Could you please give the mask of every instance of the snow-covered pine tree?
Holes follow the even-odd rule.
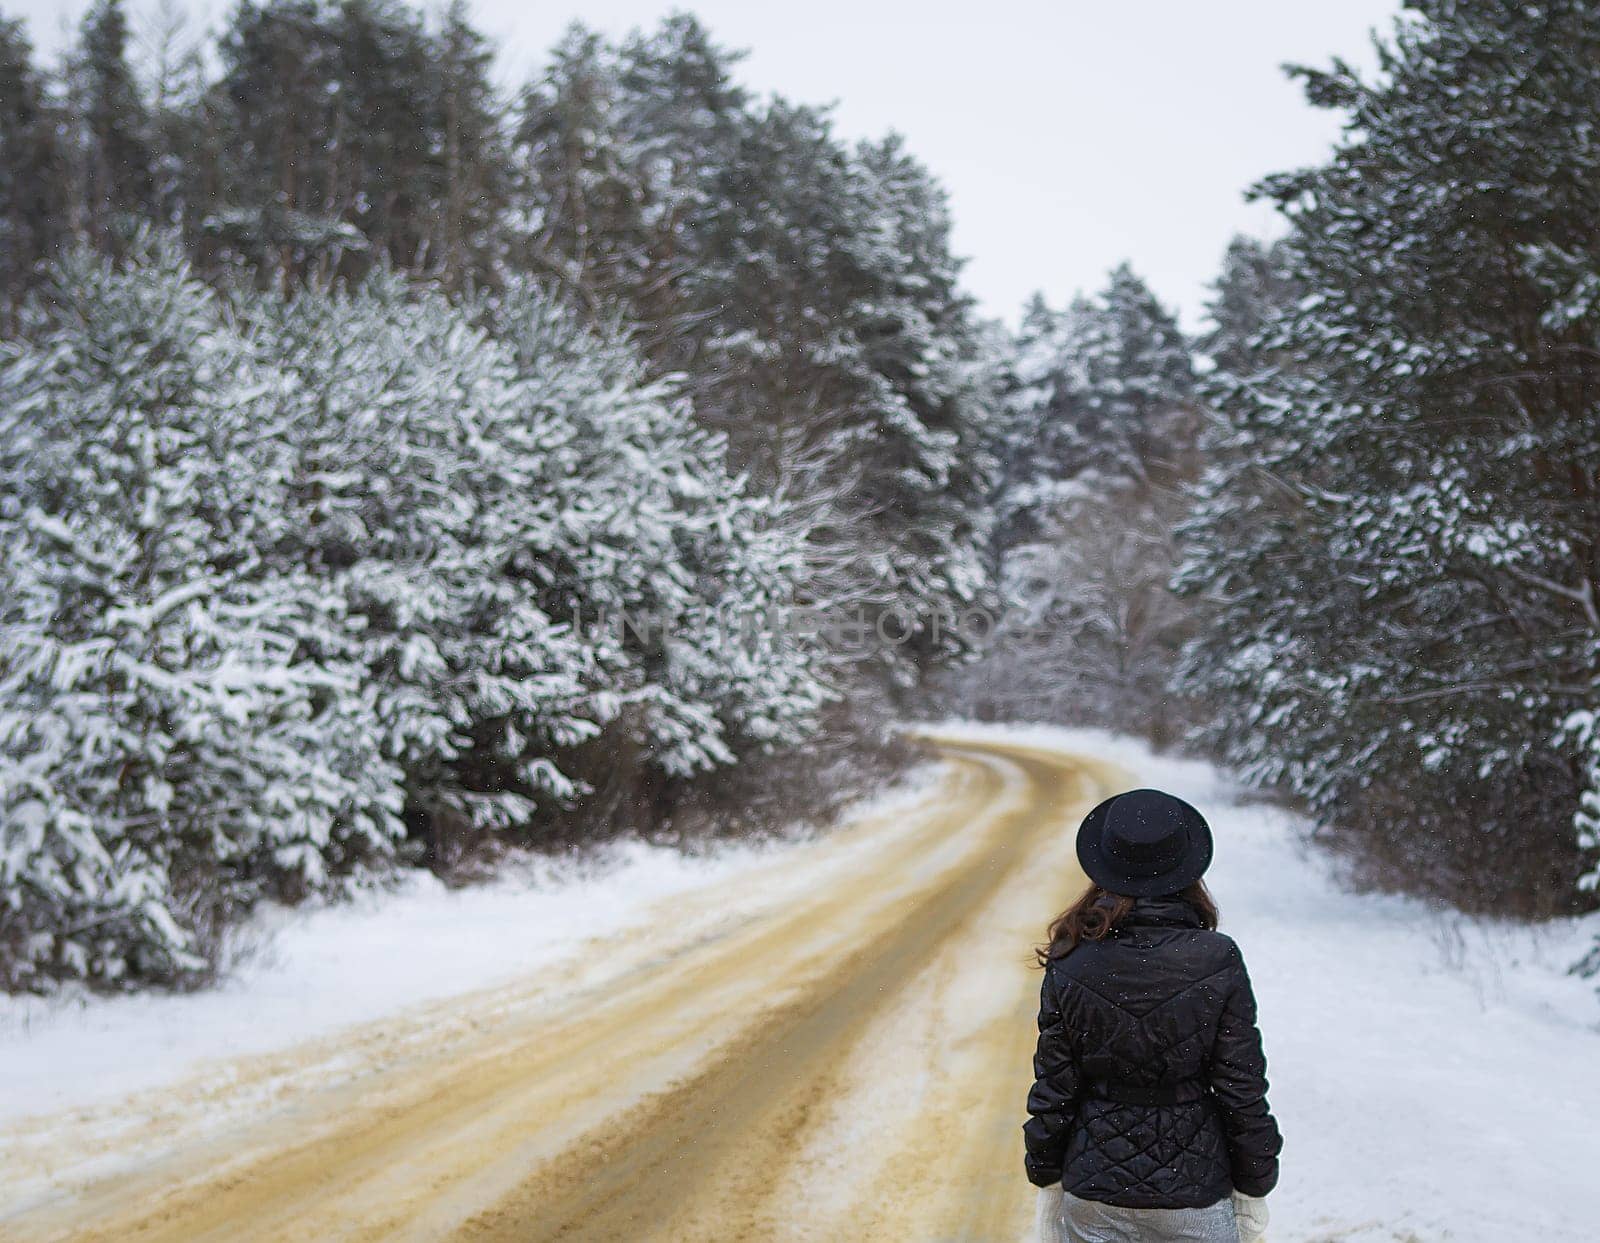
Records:
[[[436,848],[447,851],[472,834],[522,826],[541,796],[559,802],[572,786],[541,749],[552,736],[570,740],[595,730],[589,698],[604,679],[591,653],[569,626],[540,607],[538,553],[554,544],[561,515],[542,488],[544,464],[568,432],[554,420],[531,417],[522,402],[510,354],[440,294],[410,289],[397,275],[379,274],[352,292],[310,288],[288,299],[253,298],[244,307],[255,348],[292,380],[273,416],[270,439],[289,492],[284,521],[266,553],[287,572],[305,571],[324,581],[362,629],[340,657],[358,660],[374,693],[385,755],[405,771],[408,815]]]
[[[1019,329],[1006,346],[1001,413],[996,428],[995,457],[1000,464],[993,501],[995,518],[994,555],[997,567],[1003,563],[1008,550],[1037,533],[1042,519],[1082,468],[1075,429],[1065,411],[1070,394],[1084,386],[1083,347],[1097,312],[1092,301],[1080,295],[1061,311],[1050,307],[1041,293],[1035,293],[1025,306]]]
[[[213,929],[265,890],[300,889],[387,849],[400,830],[398,774],[379,753],[376,730],[353,667],[308,653],[305,636],[344,629],[343,611],[306,575],[277,573],[261,556],[282,521],[281,481],[260,468],[259,439],[270,432],[277,380],[261,369],[172,248],[139,241],[133,261],[121,269],[80,253],[64,262],[25,318],[25,339],[0,346],[0,574],[0,983],[15,989],[73,977],[108,986],[133,978],[171,980],[203,967]]]
[[[467,169],[459,143],[469,131],[459,123],[452,152],[442,112],[451,105],[438,94],[450,84],[458,123],[468,116],[472,51],[466,44],[430,41],[418,12],[397,0],[267,0],[235,6],[218,42],[222,73],[201,104],[196,126],[209,138],[206,180],[216,197],[208,219],[209,255],[220,262],[244,259],[288,286],[309,275],[360,275],[373,255],[410,268],[429,268],[438,258],[429,252],[443,208],[444,166],[453,159],[457,173]]]
[[[1081,476],[1091,472],[1108,481],[1108,491],[1119,479],[1169,486],[1196,470],[1200,409],[1190,348],[1172,315],[1126,264],[1113,271],[1103,292],[1094,299],[1079,297],[1058,313],[1037,296],[1027,305],[1015,347],[1014,376],[1001,456],[1007,463],[1005,482],[995,501],[1006,546],[1029,540],[1047,522],[1057,495],[1081,499]]]
[[[523,270],[560,281],[565,296],[597,320],[620,307],[633,324],[641,347],[659,373],[679,370],[693,361],[700,337],[693,306],[684,302],[680,285],[698,266],[718,172],[726,162],[746,107],[746,94],[729,76],[739,55],[720,48],[693,16],[680,13],[667,16],[655,30],[632,34],[619,48],[578,24],[558,44],[550,67],[522,93],[517,110],[519,193],[530,225],[519,256]]]
[[[79,132],[75,135],[82,180],[83,227],[92,240],[115,249],[139,222],[148,220],[154,204],[154,161],[150,118],[129,61],[130,30],[121,0],[98,0],[85,15],[71,69],[71,83]]]
[[[656,374],[683,372],[699,418],[728,437],[732,462],[762,489],[783,495],[810,524],[814,575],[806,597],[868,627],[855,655],[880,656],[889,647],[870,632],[877,618],[893,610],[892,633],[911,632],[902,654],[930,655],[953,631],[930,623],[975,602],[983,585],[976,551],[984,526],[988,403],[968,303],[958,291],[942,194],[895,140],[850,151],[835,139],[825,115],[778,101],[756,112],[728,76],[733,60],[692,18],[678,16],[616,48],[582,27],[568,34],[550,71],[523,96],[520,148],[536,228],[528,243],[534,269],[556,276],[563,294],[594,321],[619,308],[630,320]]]
[[[869,212],[857,244],[869,282],[850,309],[850,330],[867,370],[866,401],[858,408],[862,434],[846,429],[846,438],[857,438],[865,464],[860,497],[889,569],[890,655],[917,677],[918,666],[964,654],[975,633],[958,621],[969,610],[993,604],[984,557],[993,518],[987,505],[998,469],[991,450],[999,401],[969,297],[958,285],[962,262],[951,250],[947,194],[894,135],[880,142],[859,144],[854,154],[857,178],[864,182]],[[868,600],[880,584],[869,577],[861,584]]]
[[[617,127],[632,138],[632,158],[641,195],[635,208],[644,226],[645,257],[637,280],[625,297],[641,346],[658,371],[680,372],[693,364],[699,338],[692,304],[684,299],[682,286],[704,256],[705,221],[716,208],[715,187],[719,169],[726,164],[749,104],[748,93],[733,81],[732,71],[745,54],[720,47],[697,18],[682,12],[666,16],[655,30],[630,36],[619,49]]]
[[[599,697],[633,741],[643,747],[646,762],[671,776],[685,776],[809,736],[827,692],[818,675],[818,648],[794,623],[795,586],[805,568],[804,548],[778,503],[749,495],[742,481],[727,476],[723,438],[701,428],[674,380],[648,380],[642,360],[620,330],[582,327],[572,312],[535,285],[519,282],[494,304],[497,335],[510,346],[526,397],[539,417],[560,422],[560,440],[542,466],[542,494],[560,519],[559,542],[542,551],[543,595],[555,615],[580,618],[608,681]]]
[[[67,194],[64,165],[56,130],[56,120],[46,99],[44,84],[33,63],[32,50],[20,21],[0,18],[0,327],[9,324],[11,307],[33,279],[37,267],[53,253],[65,235]]]
[[[458,290],[488,284],[505,259],[507,215],[510,209],[512,175],[509,146],[501,105],[492,80],[493,46],[469,22],[466,0],[451,0],[438,31],[431,35],[427,94],[427,133],[437,158],[429,162],[428,210],[421,210],[414,228],[428,237],[418,265],[439,273],[449,289]]]
[[[1221,271],[1213,286],[1213,294],[1207,305],[1208,330],[1196,341],[1196,350],[1210,360],[1214,369],[1229,375],[1247,374],[1250,368],[1260,363],[1252,343],[1274,311],[1297,298],[1291,265],[1283,240],[1266,243],[1243,234],[1232,239],[1225,253]]]
[[[1059,312],[1037,295],[1028,302],[1004,372],[1004,416],[997,449],[1003,468],[993,501],[997,522],[994,555],[1005,611],[984,661],[958,682],[987,712],[1027,716],[1057,714],[1168,738],[1177,725],[1169,691],[1178,650],[1188,632],[1189,610],[1168,591],[1179,486],[1195,468],[1199,407],[1189,349],[1172,316],[1125,265],[1113,272],[1101,296],[1076,298]]]
[[[815,656],[762,619],[756,670],[745,653],[711,643],[716,608],[782,598],[795,555],[721,466],[721,448],[664,382],[646,382],[640,361],[621,337],[595,334],[540,289],[517,284],[487,304],[458,305],[385,274],[348,293],[309,289],[291,299],[253,301],[248,314],[258,350],[295,378],[294,391],[280,403],[273,432],[292,491],[288,521],[271,555],[325,578],[363,628],[357,649],[375,690],[387,754],[406,771],[409,815],[441,863],[474,835],[536,832],[598,776],[631,780],[633,760],[676,778],[733,761],[736,747],[767,746],[803,737],[824,694],[812,671]],[[605,739],[604,762],[588,763],[589,743]]]
[[[1113,271],[1082,345],[1083,384],[1070,406],[1071,423],[1086,464],[1092,468],[1168,482],[1189,476],[1195,468],[1194,452],[1200,428],[1191,349],[1172,314],[1125,263]]]
[[[949,620],[978,600],[985,586],[981,553],[992,464],[988,456],[990,410],[971,311],[956,289],[943,197],[895,142],[848,152],[834,138],[826,114],[776,100],[743,121],[737,144],[713,186],[720,208],[707,216],[703,261],[685,283],[685,296],[704,318],[695,371],[696,409],[729,436],[733,460],[762,487],[793,499],[809,514],[818,575],[810,586],[813,602],[865,628],[851,655],[909,675],[915,662],[960,646]]]
[[[1071,344],[1074,336],[1071,321],[1074,312],[1087,314],[1090,306],[1084,298],[1075,299],[1067,311],[1055,311],[1041,292],[1037,291],[1025,303],[1017,332],[1010,346],[1010,370],[1015,382],[1010,387],[1019,411],[1030,414],[1048,401],[1056,387],[1064,383],[1063,370],[1074,356]],[[1011,450],[1015,456],[1022,456],[1027,447],[1020,442]],[[1017,435],[1032,435],[1031,429],[1019,428]]]
[[[574,22],[552,53],[551,65],[520,94],[514,131],[519,201],[524,205],[525,235],[517,241],[519,268],[558,283],[567,299],[596,318],[640,286],[650,261],[647,224],[640,212],[646,196],[636,145],[639,136],[627,131],[621,107],[617,51],[599,34]]]
[[[143,22],[139,37],[152,158],[153,219],[183,235],[203,218],[207,199],[221,189],[208,181],[217,157],[218,137],[210,121],[215,107],[208,77],[211,47],[196,18],[176,3],[166,3]]]
[[[436,48],[426,34],[421,10],[399,0],[342,0],[326,5],[320,51],[329,57],[329,71],[323,88],[331,111],[331,133],[307,136],[313,140],[305,154],[325,168],[321,186],[310,179],[311,168],[298,170],[313,204],[359,230],[376,253],[413,269],[429,265],[430,218],[438,214],[438,195],[450,188],[443,180],[445,144],[434,123],[434,91],[439,85]]]
[[[1286,241],[1268,246],[1241,236],[1229,245],[1207,309],[1209,326],[1196,345],[1213,363],[1201,386],[1210,416],[1202,440],[1205,470],[1197,482],[1179,541],[1187,553],[1201,540],[1208,551],[1200,579],[1186,566],[1179,588],[1193,594],[1203,580],[1207,593],[1226,594],[1251,590],[1244,577],[1225,577],[1224,566],[1274,565],[1280,600],[1312,603],[1330,588],[1313,557],[1294,553],[1299,534],[1299,497],[1267,467],[1278,442],[1261,427],[1246,430],[1227,414],[1238,407],[1255,374],[1276,367],[1292,373],[1297,365],[1292,352],[1267,343],[1275,318],[1291,310],[1298,296]],[[1264,741],[1263,721],[1279,726],[1279,740],[1308,737],[1320,727],[1303,714],[1290,723],[1291,705],[1279,702],[1273,688],[1282,687],[1274,648],[1288,649],[1305,639],[1291,640],[1281,628],[1249,660],[1237,661],[1232,654],[1239,635],[1210,616],[1210,605],[1201,604],[1199,623],[1186,646],[1176,680],[1193,701],[1209,745],[1239,761],[1249,753],[1252,773],[1264,783],[1295,782],[1284,774],[1301,771],[1302,761],[1293,744],[1253,751],[1249,740]],[[1331,687],[1327,696],[1302,699],[1298,706],[1314,710],[1335,703]],[[1317,718],[1337,729],[1337,708]]]
[[[1512,897],[1531,913],[1567,908],[1594,855],[1594,710],[1600,666],[1600,299],[1600,254],[1591,225],[1600,213],[1600,155],[1572,119],[1600,107],[1600,9],[1579,0],[1537,6],[1419,0],[1384,51],[1382,78],[1368,83],[1342,63],[1325,72],[1300,71],[1313,102],[1347,112],[1348,135],[1327,165],[1270,179],[1262,188],[1288,215],[1291,274],[1305,296],[1272,317],[1222,403],[1252,480],[1241,490],[1215,480],[1196,517],[1182,583],[1217,609],[1191,667],[1195,687],[1219,696],[1222,713],[1249,725],[1229,740],[1231,756],[1307,798],[1326,823],[1351,831],[1380,876],[1502,909]]]

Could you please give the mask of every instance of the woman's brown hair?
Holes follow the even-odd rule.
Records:
[[[1039,967],[1069,953],[1085,940],[1099,941],[1118,926],[1132,910],[1136,899],[1113,893],[1092,883],[1078,899],[1055,919],[1048,928],[1048,941],[1034,948]],[[1203,880],[1197,880],[1176,895],[1195,909],[1203,927],[1214,931],[1218,924],[1218,909]]]

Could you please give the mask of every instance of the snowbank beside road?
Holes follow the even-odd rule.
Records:
[[[1270,1099],[1286,1133],[1281,1183],[1270,1199],[1272,1243],[1489,1243],[1541,1239],[1571,1243],[1595,1237],[1593,1188],[1600,1161],[1600,1005],[1591,982],[1567,974],[1600,927],[1595,917],[1535,928],[1469,919],[1405,898],[1347,893],[1336,883],[1329,859],[1304,844],[1304,825],[1283,809],[1243,802],[1243,793],[1208,764],[1156,756],[1143,744],[1097,731],[952,723],[932,728],[940,735],[997,738],[1089,754],[1119,763],[1145,784],[1170,790],[1200,807],[1213,825],[1218,846],[1208,881],[1220,905],[1223,929],[1241,941],[1258,996],[1272,1085]]]
[[[391,888],[362,893],[349,903],[263,909],[240,934],[259,947],[215,989],[196,993],[117,996],[0,997],[0,1122],[76,1108],[161,1085],[210,1059],[270,1052],[428,1002],[494,986],[569,959],[591,940],[645,921],[662,902],[720,879],[754,871],[807,837],[717,843],[698,855],[627,838],[577,857],[527,856],[492,883],[452,890],[425,871],[402,874]],[[845,812],[852,819],[881,814],[925,795],[937,778],[936,765],[917,768],[888,791]]]

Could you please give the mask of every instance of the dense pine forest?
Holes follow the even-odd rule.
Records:
[[[98,0],[60,64],[41,64],[20,22],[0,20],[0,945],[0,987],[203,981],[253,903],[343,890],[405,865],[466,877],[501,852],[640,830],[682,837],[818,814],[905,760],[892,723],[933,713],[1102,724],[1221,758],[1264,791],[1304,806],[1359,879],[1512,916],[1542,917],[1592,906],[1600,847],[1600,240],[1600,4],[1417,0],[1385,40],[1379,73],[1298,68],[1309,102],[1347,120],[1330,159],[1250,188],[1280,208],[1283,236],[1229,247],[1201,334],[1189,336],[1130,265],[1063,307],[1037,296],[1010,326],[984,318],[963,288],[944,191],[897,137],[847,142],[826,110],[742,88],[738,57],[688,14],[617,41],[575,25],[530,82],[506,91],[462,0],[436,19],[395,0],[244,0],[212,36],[170,19],[136,42],[120,0]]]

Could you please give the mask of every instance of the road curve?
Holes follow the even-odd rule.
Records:
[[[115,1120],[91,1112],[0,1135],[0,1165],[50,1176],[51,1193],[20,1208],[0,1206],[0,1239],[133,1243],[403,1240],[651,1240],[996,1241],[1022,1238],[1032,1203],[1020,1170],[1020,1132],[1037,987],[1028,948],[1080,883],[1068,829],[1093,802],[1131,784],[1124,771],[1090,758],[990,741],[932,737],[946,762],[942,780],[915,805],[859,821],[774,859],[769,867],[664,903],[642,932],[590,945],[576,962],[516,985],[435,1004],[283,1054],[240,1061],[195,1082],[120,1104]]]

